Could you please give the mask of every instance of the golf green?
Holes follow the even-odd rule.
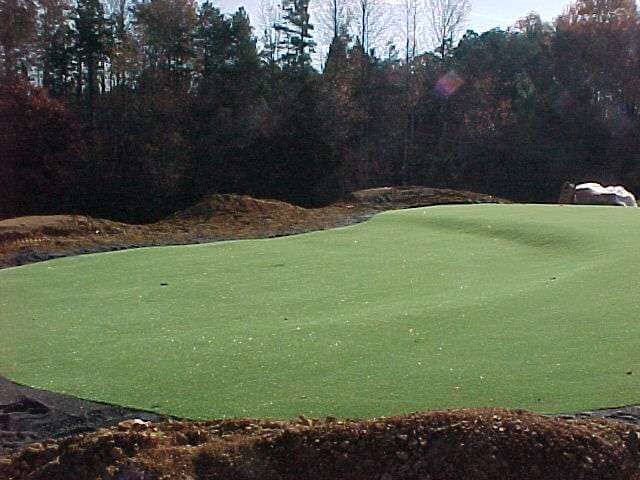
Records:
[[[440,408],[498,406],[552,413],[640,403],[640,335],[639,266],[640,210],[630,208],[524,205],[436,206],[385,213],[357,226],[276,239],[223,242],[203,245],[150,248],[65,258],[0,271],[0,374],[19,383],[90,399],[190,418],[323,416],[366,417]]]

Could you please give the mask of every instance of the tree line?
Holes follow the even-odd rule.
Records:
[[[424,185],[475,190],[523,201],[554,201],[564,180],[620,183],[637,192],[640,186],[640,23],[633,0],[578,0],[550,25],[531,13],[508,29],[458,35],[469,7],[465,0],[407,0],[390,10],[377,0],[315,0],[286,0],[280,5],[263,1],[261,26],[254,29],[244,8],[225,16],[214,4],[181,0],[0,0],[0,192],[0,217],[42,213],[76,212],[135,222],[152,221],[192,203],[208,193],[235,192],[282,199],[309,207],[329,203],[356,189],[385,185]]]

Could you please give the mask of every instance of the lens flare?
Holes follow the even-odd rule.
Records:
[[[446,74],[440,78],[436,84],[435,89],[436,93],[443,97],[448,97],[452,95],[463,85],[464,81],[458,74],[453,71],[451,71]]]

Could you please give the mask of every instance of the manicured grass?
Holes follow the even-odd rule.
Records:
[[[384,213],[366,223],[352,227],[285,238],[148,249],[67,258],[0,271],[0,374],[18,382],[91,399],[192,418],[232,416],[270,417],[321,416],[367,417],[436,408],[498,406],[556,413],[640,402],[640,334],[639,267],[640,210],[608,207],[478,205],[437,207]]]

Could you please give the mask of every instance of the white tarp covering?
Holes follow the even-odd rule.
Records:
[[[577,185],[575,189],[574,203],[579,204],[617,205],[622,206],[637,207],[637,203],[634,195],[621,186],[610,186],[604,187],[598,183],[591,182]]]

